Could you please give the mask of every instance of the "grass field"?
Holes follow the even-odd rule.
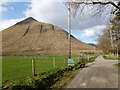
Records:
[[[32,75],[32,59],[36,60],[35,61],[35,72],[38,73],[45,72],[51,70],[53,67],[53,60],[55,60],[55,67],[58,68],[67,66],[67,60],[68,56],[3,56],[2,59],[2,65],[3,65],[2,69],[3,73],[2,74],[3,78],[2,76],[3,81],[8,80],[14,80],[14,79],[28,76]],[[79,56],[73,56],[73,58],[77,58]],[[77,61],[79,60],[75,59],[75,63],[79,62]]]
[[[54,68],[59,68],[66,67],[67,65],[67,60],[68,56],[3,56],[2,59],[2,78],[3,84],[9,81],[18,79],[30,76],[32,76],[32,59],[36,60],[35,61],[35,70],[36,74],[39,74],[43,72],[46,72]],[[76,64],[77,63],[79,62],[79,55],[75,55],[71,57],[74,58]],[[55,67],[53,67],[54,65],[54,60],[55,62]]]
[[[120,58],[114,58],[110,56],[103,56],[104,59],[111,60],[120,60]]]

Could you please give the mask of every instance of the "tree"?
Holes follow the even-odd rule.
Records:
[[[109,52],[113,51],[111,49],[110,43],[111,44],[109,35],[109,31],[108,33],[109,29],[105,29],[103,33],[103,35],[99,36],[98,41],[98,46],[97,47],[102,50],[103,50],[104,53],[109,54]],[[106,49],[106,47],[107,47],[107,48]]]
[[[73,15],[76,16],[78,13],[82,13],[83,12],[85,7],[93,7],[91,9],[91,13],[93,10],[94,14],[95,17],[96,14],[100,14],[99,15],[104,13],[107,7],[112,6],[111,10],[111,14],[115,14],[115,12],[120,11],[120,1],[118,0],[64,0],[65,2],[64,3],[68,8],[68,5],[71,9]]]
[[[119,54],[120,56],[120,25],[118,23],[120,20],[120,11],[119,11],[114,14],[116,15],[111,21],[110,19],[110,24],[107,29],[105,29],[102,36],[100,36],[98,40],[99,41],[98,45],[99,43],[98,47],[102,49],[105,53],[111,52],[112,53],[116,53],[118,57]],[[105,44],[107,48],[104,47]]]
[[[116,8],[116,12],[118,10],[120,10],[120,1],[118,0],[64,0],[65,2],[64,1],[65,5],[72,5],[70,6],[76,10],[79,9],[81,5],[102,5],[103,6],[107,5],[111,5]]]
[[[116,16],[111,20],[110,21],[110,25],[104,30],[103,35],[99,37],[98,42],[99,40],[99,46],[105,53],[109,53],[110,52],[114,53],[118,52],[120,55],[120,29],[117,28],[120,28],[119,24],[118,26],[118,21],[120,21],[120,1],[118,0],[71,0],[71,1],[69,0],[69,2],[64,2],[67,7],[68,5],[71,9],[73,15],[76,16],[79,12],[82,13],[82,12],[86,6],[89,7],[94,7],[90,9],[92,10],[90,11],[94,10],[94,15],[99,14],[101,14],[105,12],[106,8],[106,7],[110,7],[112,6],[110,14],[114,14]]]

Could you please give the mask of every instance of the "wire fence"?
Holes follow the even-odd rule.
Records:
[[[3,60],[3,70],[2,68],[3,74],[2,73],[3,77],[3,81],[10,80],[15,80],[13,79],[24,77],[33,75],[32,74],[32,60],[34,60],[35,66],[34,65],[35,70],[35,74],[40,74],[40,73],[49,71],[55,68],[60,68],[69,66],[68,65],[68,56],[4,56],[2,62]],[[82,56],[80,56],[76,55],[78,56],[73,56],[71,57],[75,59],[74,60],[75,64],[76,64],[82,60],[84,59],[85,60],[89,61],[89,57],[90,58],[88,55]]]

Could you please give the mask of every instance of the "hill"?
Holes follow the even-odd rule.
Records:
[[[30,17],[26,19],[20,22],[19,22],[12,26],[0,32],[1,34],[2,32],[2,55],[67,55],[68,53],[68,32],[59,27],[55,26],[51,24],[40,22],[31,17]],[[73,36],[71,34],[72,48],[73,54],[79,53],[77,52],[73,52],[76,50],[93,50],[93,46],[87,44],[78,40]]]

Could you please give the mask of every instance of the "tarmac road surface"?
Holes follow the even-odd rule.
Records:
[[[95,61],[92,63],[90,63],[86,65],[88,67],[86,67],[79,72],[68,84],[63,87],[65,88],[118,88],[118,71],[117,67],[116,67],[113,65],[118,63],[118,60],[103,60],[105,59],[101,56],[100,56],[98,57],[97,57]]]

